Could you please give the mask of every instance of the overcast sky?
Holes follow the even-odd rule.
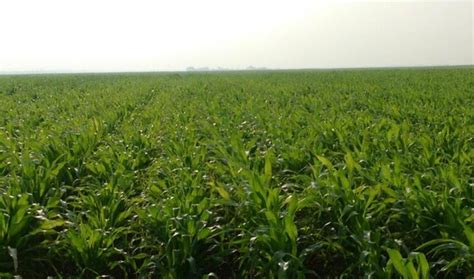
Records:
[[[250,65],[271,68],[323,68],[473,64],[473,1],[378,1],[290,0],[286,1],[264,0],[213,1],[209,0],[190,1],[178,0],[159,1],[131,0],[127,1],[113,0],[0,0],[0,71],[127,71],[182,70],[189,66],[208,67],[244,68]]]

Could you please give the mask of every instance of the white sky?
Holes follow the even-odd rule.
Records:
[[[125,71],[182,70],[189,66],[208,67],[244,68],[250,65],[271,68],[314,68],[473,64],[473,1],[358,1],[290,0],[286,1],[268,0],[231,0],[227,1],[197,0],[192,1],[176,0],[163,1],[129,0],[0,0],[0,71]]]

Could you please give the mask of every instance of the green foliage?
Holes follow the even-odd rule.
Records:
[[[397,271],[399,275],[405,279],[416,279],[421,278],[425,279],[429,278],[429,265],[427,260],[424,254],[420,253],[411,253],[407,259],[404,259],[401,255],[399,251],[392,249],[387,249],[388,254],[390,259],[387,264],[387,269],[390,274],[393,268]]]
[[[474,96],[471,67],[446,69],[329,71],[232,72],[225,73],[0,76],[0,135],[0,276],[46,277],[185,278],[331,278],[335,277],[406,278],[470,278],[474,269]]]

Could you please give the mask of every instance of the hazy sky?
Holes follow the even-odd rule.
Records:
[[[330,1],[316,0],[308,1],[290,0],[286,1],[264,0],[213,1],[209,0],[189,1],[179,0],[159,1],[131,0],[127,1],[113,0],[0,0],[0,71],[119,71],[182,70],[188,66],[209,67],[245,68],[250,65],[272,68],[322,68],[384,66],[473,64],[473,1]]]

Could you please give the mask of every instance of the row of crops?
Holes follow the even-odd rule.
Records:
[[[31,278],[61,277],[170,278],[238,278],[273,277],[284,278],[357,277],[390,278],[471,277],[474,271],[474,68],[453,68],[449,69],[203,73],[5,76],[0,77],[0,276]]]

